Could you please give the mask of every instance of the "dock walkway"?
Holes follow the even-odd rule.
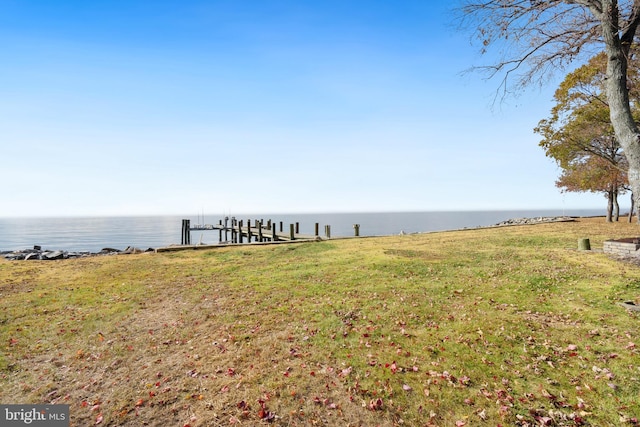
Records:
[[[219,242],[227,242],[242,243],[246,240],[247,243],[253,240],[257,242],[272,241],[312,240],[319,239],[319,234],[313,235],[299,233],[299,226],[296,224],[290,224],[290,229],[285,232],[281,222],[279,229],[276,224],[269,221],[266,226],[258,220],[253,226],[249,224],[244,225],[242,220],[236,223],[228,225],[221,224],[214,224],[196,225],[190,228],[191,231],[217,230],[219,233]]]
[[[289,224],[288,230],[285,230],[283,222],[276,223],[270,220],[265,222],[256,220],[252,226],[252,220],[247,220],[246,225],[243,220],[237,220],[233,217],[231,218],[225,217],[224,220],[220,220],[218,224],[191,225],[188,219],[183,220],[182,227],[182,245],[191,245],[191,231],[219,231],[219,243],[237,243],[264,242],[268,241],[275,242],[279,241],[312,240],[316,240],[320,239],[319,230],[319,224],[315,223],[315,234],[312,235],[299,232],[299,223]],[[325,226],[325,238],[331,238],[330,226]]]
[[[319,234],[319,223],[315,223],[315,233],[312,235],[299,232],[299,223],[289,224],[289,229],[285,232],[283,222],[276,223],[269,220],[265,222],[256,220],[252,227],[251,220],[247,220],[246,226],[242,220],[237,221],[235,217],[224,217],[224,223],[221,219],[218,224],[197,224],[192,227],[189,219],[182,219],[182,239],[181,244],[156,249],[157,252],[173,251],[187,249],[196,249],[217,248],[231,245],[244,244],[264,244],[305,242],[322,240],[331,238],[331,225],[325,225],[323,238]],[[191,236],[192,231],[219,231],[219,243],[214,245],[202,244],[192,245]],[[355,237],[359,237],[360,224],[354,224]]]

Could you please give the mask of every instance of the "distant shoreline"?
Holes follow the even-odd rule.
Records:
[[[163,251],[174,250],[201,249],[212,248],[224,246],[235,246],[256,244],[256,242],[241,244],[236,243],[232,244],[223,243],[213,244],[178,245],[174,244],[165,246],[149,247],[145,249],[129,246],[125,250],[116,249],[109,247],[103,248],[99,251],[72,251],[61,249],[42,249],[41,246],[37,245],[29,249],[8,250],[0,251],[0,255],[9,260],[55,260],[99,256],[150,252],[154,252],[159,249]],[[604,217],[599,215],[586,217],[570,216],[562,215],[564,216],[546,216],[511,218],[494,224],[481,226],[457,228],[414,232],[408,233],[401,230],[398,234],[402,235],[411,234],[432,233],[458,231],[511,226],[543,224],[543,223],[564,222],[574,221],[578,218],[593,218]],[[395,234],[383,234],[379,235],[366,235],[360,237],[380,237],[391,236]],[[332,239],[349,238],[353,238],[353,236],[336,236]]]

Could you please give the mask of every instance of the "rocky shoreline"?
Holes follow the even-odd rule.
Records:
[[[17,260],[52,260],[69,259],[96,256],[102,256],[139,253],[148,252],[152,252],[156,251],[152,247],[145,250],[133,247],[128,247],[124,250],[109,248],[104,248],[99,252],[95,253],[87,251],[42,250],[40,246],[36,246],[32,249],[12,251],[6,251],[0,252],[0,256],[12,261]],[[493,225],[493,227],[527,225],[555,222],[574,221],[575,217],[563,216],[556,216],[554,217],[544,217],[522,218],[509,219]]]
[[[144,250],[128,246],[125,250],[110,248],[103,248],[100,252],[80,251],[48,250],[44,250],[39,246],[34,246],[34,249],[28,249],[12,251],[4,251],[0,252],[1,256],[10,261],[21,260],[51,260],[70,259],[97,256],[102,256],[151,252],[155,250],[151,248]]]
[[[563,216],[555,216],[553,217],[543,217],[523,218],[509,219],[496,224],[493,226],[499,226],[522,225],[528,225],[544,223],[556,222],[560,222],[575,221],[575,217]]]

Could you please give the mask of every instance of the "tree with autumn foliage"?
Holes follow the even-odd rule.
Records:
[[[474,68],[488,71],[490,78],[499,75],[503,77],[501,86],[506,91],[508,87],[521,87],[534,81],[543,82],[550,71],[561,69],[576,61],[580,63],[598,52],[603,52],[606,63],[605,91],[611,122],[617,141],[621,146],[628,164],[627,175],[637,206],[640,199],[640,129],[634,119],[630,101],[628,79],[630,53],[637,42],[637,31],[640,24],[640,0],[460,0],[461,23],[463,27],[472,27],[475,38],[480,44],[483,53],[493,49],[501,56],[491,64]]]
[[[619,218],[619,212],[618,195],[628,190],[626,173],[603,158],[592,156],[579,161],[574,162],[562,171],[561,175],[555,184],[564,191],[575,192],[587,192],[604,193],[607,199],[607,214],[606,218],[608,222],[617,221]]]
[[[551,111],[551,117],[540,121],[535,131],[544,137],[540,144],[547,156],[553,158],[562,169],[562,173],[556,184],[565,191],[604,193],[607,199],[607,221],[617,220],[619,215],[618,195],[627,191],[629,187],[627,174],[628,164],[612,126],[607,98],[605,94],[606,66],[606,57],[603,53],[593,57],[589,62],[568,75],[556,91],[554,97],[556,104]],[[630,84],[629,89],[633,107],[637,106],[638,95],[636,85]],[[630,67],[629,82],[634,83],[638,81],[637,67]],[[635,116],[638,108],[633,108]]]

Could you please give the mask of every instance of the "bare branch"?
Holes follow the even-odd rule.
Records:
[[[498,90],[504,96],[514,88],[521,88],[532,83],[542,83],[549,74],[556,70],[563,69],[573,61],[591,56],[590,48],[596,46],[601,48],[602,41],[600,36],[599,23],[584,5],[574,4],[560,0],[543,1],[517,0],[488,0],[484,1],[466,1],[458,10],[462,17],[461,22],[462,27],[474,26],[473,39],[482,43],[481,53],[486,53],[489,46],[496,48],[500,58],[491,65],[473,66],[469,71],[479,71],[487,73],[488,78],[502,77]]]

